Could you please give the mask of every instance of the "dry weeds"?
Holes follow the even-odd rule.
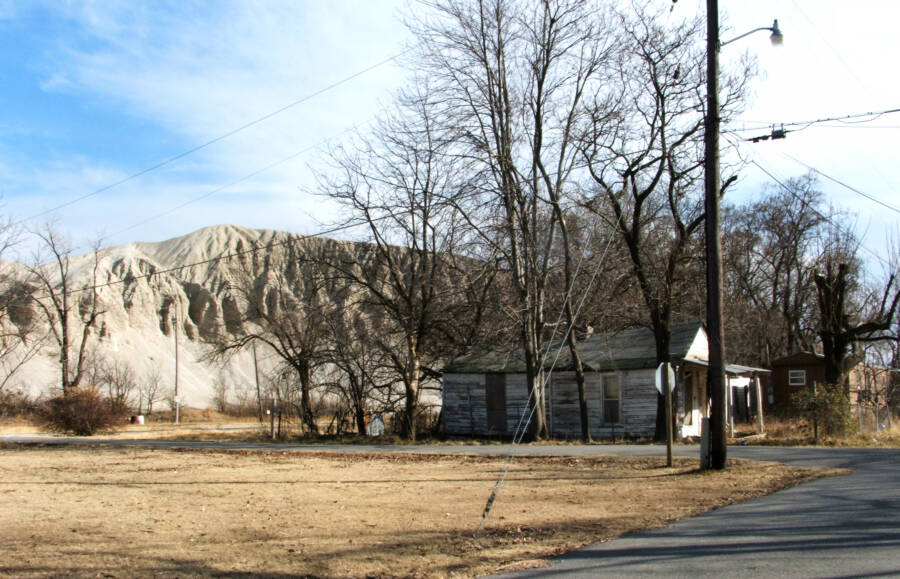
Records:
[[[18,577],[48,576],[111,577],[259,575],[268,576],[471,576],[507,569],[541,565],[549,556],[642,529],[651,528],[740,500],[759,496],[826,473],[774,464],[734,460],[726,472],[697,473],[694,460],[677,460],[675,469],[663,468],[661,459],[599,458],[517,458],[482,534],[473,537],[486,499],[506,461],[499,458],[393,454],[303,454],[279,452],[222,452],[80,447],[25,447],[0,445],[0,573]]]

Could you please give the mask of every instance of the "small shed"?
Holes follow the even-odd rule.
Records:
[[[772,372],[769,390],[768,403],[771,411],[782,416],[792,416],[797,414],[796,398],[799,393],[813,390],[815,386],[825,384],[825,358],[821,354],[801,351],[772,361]],[[856,360],[847,371],[846,375],[850,407],[859,413],[863,407],[870,406],[887,408],[889,404],[889,395],[891,387],[891,377],[889,369],[869,365]]]
[[[585,369],[585,382],[592,437],[596,438],[637,437],[652,436],[655,430],[657,398],[654,375],[656,368],[655,342],[652,331],[643,328],[590,336],[578,344]],[[472,353],[455,359],[443,369],[443,428],[446,435],[511,436],[516,432],[527,401],[525,366],[522,353],[519,349]],[[707,334],[701,322],[674,325],[670,351],[676,378],[674,400],[679,436],[700,436],[700,418],[708,416],[708,398],[706,394],[706,369],[708,357]],[[580,410],[574,373],[568,350],[557,343],[550,345],[543,367],[547,375],[544,404],[551,436],[563,438],[581,436]],[[745,367],[728,367],[729,374],[752,375],[766,370]]]

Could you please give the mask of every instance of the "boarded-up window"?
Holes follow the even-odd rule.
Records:
[[[611,376],[604,376],[603,381],[603,415],[604,423],[609,424],[615,424],[620,423],[620,385],[618,376],[613,375]]]
[[[506,378],[505,374],[497,373],[490,373],[485,375],[485,385],[487,424],[488,431],[501,433],[506,431]]]

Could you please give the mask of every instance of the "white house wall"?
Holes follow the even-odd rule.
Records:
[[[693,340],[684,358],[699,360],[708,360],[709,358],[708,338],[705,329],[700,328]]]

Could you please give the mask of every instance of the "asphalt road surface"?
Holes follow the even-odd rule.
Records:
[[[753,446],[734,446],[729,448],[729,457],[776,461],[801,466],[852,467],[852,474],[815,480],[771,495],[727,507],[675,523],[663,529],[636,534],[577,550],[553,560],[548,568],[505,574],[497,577],[617,577],[622,576],[723,577],[900,577],[900,450],[796,448]],[[180,442],[165,440],[99,440],[31,435],[4,435],[0,441],[63,444],[136,445],[140,446],[271,450],[274,446],[263,443]],[[509,445],[468,446],[276,445],[280,451],[390,452],[510,454]],[[521,446],[515,453],[534,455],[588,455],[665,456],[665,447],[640,445],[588,446]],[[674,453],[681,456],[698,456],[698,447],[678,446]]]
[[[900,450],[778,448],[774,447],[729,447],[729,456],[775,461],[802,466],[848,467],[855,469],[851,475],[820,479],[783,491],[677,522],[663,529],[640,533],[575,551],[553,560],[549,568],[506,574],[501,577],[557,577],[561,578],[645,576],[689,577],[900,577]]]

